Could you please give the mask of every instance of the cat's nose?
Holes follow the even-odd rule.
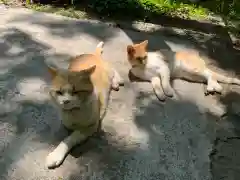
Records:
[[[64,100],[63,103],[66,104],[70,103],[70,100]]]

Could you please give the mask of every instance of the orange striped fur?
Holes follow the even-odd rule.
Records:
[[[58,70],[50,67],[48,68],[52,78],[52,86],[50,92],[51,97],[57,106],[61,111],[63,125],[73,131],[72,134],[65,138],[48,156],[46,160],[46,164],[48,168],[56,168],[61,164],[68,153],[74,146],[80,143],[99,130],[103,118],[106,112],[108,105],[111,89],[118,90],[120,85],[123,85],[123,81],[117,71],[109,64],[102,59],[103,46],[103,42],[100,42],[97,46],[95,52],[87,54],[82,54],[70,59],[70,63],[67,71]]]

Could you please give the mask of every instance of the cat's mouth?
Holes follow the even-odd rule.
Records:
[[[63,105],[62,109],[65,111],[72,111],[81,109],[81,107],[79,106],[65,107]]]
[[[143,65],[141,64],[133,64],[132,66],[133,68],[137,67],[141,67]]]
[[[134,64],[133,63],[132,68],[140,67],[138,68],[142,68],[146,65],[144,64]]]
[[[69,103],[61,104],[62,109],[67,111],[70,110],[74,110],[81,109],[81,106],[79,105],[74,103],[68,102]]]

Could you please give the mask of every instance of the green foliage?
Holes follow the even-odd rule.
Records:
[[[224,16],[230,19],[240,19],[240,1],[238,0],[215,0],[213,1],[207,1],[202,3],[202,5],[206,7],[211,11],[217,14],[223,15]]]
[[[119,17],[123,17],[127,18],[131,17],[138,18],[145,18],[160,15],[180,16],[178,15],[184,14],[185,18],[192,15],[197,17],[203,16],[208,14],[207,10],[201,7],[197,8],[201,10],[196,11],[195,8],[196,9],[195,5],[191,4],[184,3],[174,0],[89,0],[88,5],[91,9],[99,14],[110,16]]]
[[[151,16],[161,15],[164,14],[172,16],[179,16],[184,18],[197,19],[201,19],[208,16],[210,12],[225,16],[231,18],[240,17],[240,0],[209,0],[197,3],[192,3],[188,0],[89,0],[87,2],[92,10],[100,14],[109,16],[130,17],[135,17],[143,18]]]
[[[97,13],[110,16],[132,16],[133,14],[136,16],[140,17],[144,16],[144,10],[139,1],[133,0],[89,0],[88,3],[89,3],[89,7],[95,11],[97,11]]]
[[[47,11],[51,11],[49,9],[60,14],[63,14],[68,16],[80,18],[84,16],[87,8],[87,12],[93,12],[96,16],[107,17],[125,19],[135,19],[144,20],[148,19],[157,18],[162,15],[174,16],[186,19],[192,19],[199,20],[208,18],[210,13],[213,14],[217,14],[224,17],[225,21],[232,20],[240,20],[240,0],[211,0],[201,1],[197,3],[191,3],[190,0],[33,0],[34,4],[30,4],[30,0],[21,0],[26,2],[26,5],[36,8],[39,10],[42,9]],[[12,1],[10,0],[1,0],[4,1]]]

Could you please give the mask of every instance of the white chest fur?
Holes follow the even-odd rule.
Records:
[[[151,77],[159,76],[159,74],[158,72],[163,70],[167,68],[168,68],[167,64],[161,57],[158,53],[153,52],[149,52],[148,54],[147,65],[146,63],[145,67],[133,67],[131,70],[132,73],[137,77],[141,78],[141,79],[150,81],[153,78]]]
[[[62,111],[62,121],[64,125],[65,126],[69,129],[73,129],[72,130],[84,128],[90,124],[91,124],[99,120],[99,108],[97,98],[93,95],[81,108],[75,110],[75,109],[68,111]]]

